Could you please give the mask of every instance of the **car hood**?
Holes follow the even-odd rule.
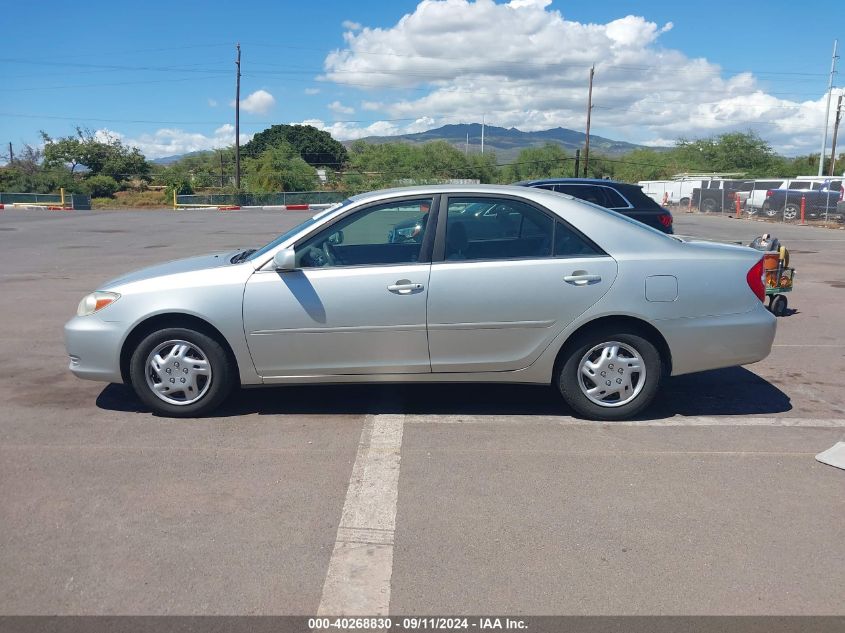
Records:
[[[146,280],[158,277],[210,269],[230,265],[230,258],[239,251],[229,251],[192,257],[168,262],[141,269],[110,280],[100,287],[101,290],[109,290],[130,283]]]

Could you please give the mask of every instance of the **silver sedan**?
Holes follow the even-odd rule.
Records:
[[[261,248],[178,260],[119,277],[84,298],[64,330],[71,371],[81,378],[131,384],[140,399],[156,414],[179,417],[211,413],[237,386],[365,382],[471,382],[552,384],[578,416],[613,421],[637,415],[655,398],[663,377],[756,362],[770,354],[776,320],[764,307],[762,254],[748,248],[669,236],[608,210],[551,191],[501,186],[432,186],[379,191],[354,197],[311,218]]]

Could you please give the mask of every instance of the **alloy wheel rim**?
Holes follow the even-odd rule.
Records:
[[[182,406],[191,404],[199,400],[207,393],[212,381],[212,369],[208,357],[200,347],[193,343],[183,340],[174,339],[159,344],[149,354],[145,363],[146,381],[151,392],[168,404]]]
[[[642,390],[646,381],[646,368],[640,354],[630,345],[616,341],[607,341],[594,346],[583,355],[578,366],[578,384],[583,394],[593,403],[603,407],[613,408],[623,406],[634,400]]]

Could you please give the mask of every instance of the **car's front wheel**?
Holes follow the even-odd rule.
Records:
[[[157,414],[170,417],[195,417],[211,412],[223,402],[233,388],[234,372],[226,351],[219,342],[203,333],[183,328],[170,328],[154,332],[145,337],[135,349],[130,361],[130,378],[132,386],[141,401]]]
[[[649,340],[637,334],[615,331],[599,331],[584,334],[570,347],[568,355],[559,366],[555,382],[567,404],[579,414],[589,419],[604,420],[621,420],[631,418],[643,410],[653,401],[661,381],[663,369],[660,353]]]
[[[799,215],[800,211],[800,205],[796,203],[789,203],[784,206],[783,215],[784,219],[789,220],[793,220]]]

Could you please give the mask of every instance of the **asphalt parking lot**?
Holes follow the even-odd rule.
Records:
[[[83,295],[120,273],[160,261],[239,246],[257,246],[306,217],[302,214],[273,212],[141,211],[56,213],[7,209],[0,213],[0,355],[0,614],[291,614],[391,612],[397,614],[845,614],[845,472],[816,462],[813,456],[845,438],[845,231],[676,214],[677,232],[745,242],[769,229],[789,247],[798,272],[788,314],[780,320],[773,354],[756,365],[670,379],[657,405],[639,422],[606,425],[573,419],[549,388],[507,386],[323,386],[241,391],[213,419],[171,420],[151,416],[125,387],[77,380],[67,370],[61,329]]]

